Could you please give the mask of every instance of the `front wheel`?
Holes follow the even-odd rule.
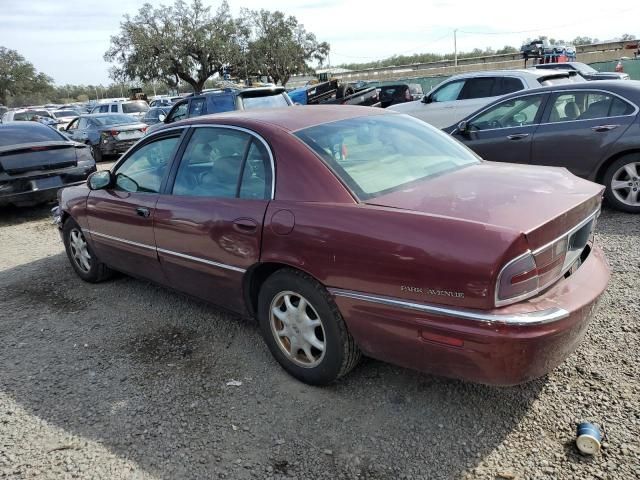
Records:
[[[607,170],[604,178],[604,182],[606,189],[605,196],[611,206],[619,210],[631,213],[640,213],[640,157],[636,155],[626,155],[613,162]]]
[[[354,340],[349,333],[337,307],[328,293],[319,283],[304,273],[290,269],[284,269],[276,272],[267,279],[260,290],[258,306],[258,318],[262,334],[272,354],[286,371],[303,382],[314,385],[324,385],[333,382],[351,371],[359,361],[361,354]]]
[[[107,266],[98,260],[87,242],[83,232],[79,226],[73,219],[68,218],[63,226],[63,238],[66,252],[70,262],[77,275],[83,280],[92,283],[97,283],[110,277],[112,272]]]

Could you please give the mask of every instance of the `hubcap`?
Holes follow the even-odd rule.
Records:
[[[314,307],[300,294],[290,291],[284,291],[277,294],[271,303],[270,310],[270,323],[272,333],[280,349],[294,363],[305,368],[311,368],[317,366],[323,360],[326,348],[325,334],[322,322]]]
[[[625,204],[633,206],[640,206],[640,162],[632,162],[623,166],[616,171],[612,178],[611,185],[612,192],[617,200]]]
[[[87,244],[83,234],[79,229],[73,228],[70,233],[69,244],[73,259],[80,270],[86,273],[91,269],[91,257],[88,251]]]

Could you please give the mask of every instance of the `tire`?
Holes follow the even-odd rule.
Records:
[[[352,87],[347,84],[344,84],[339,86],[336,92],[336,98],[339,99],[346,97],[355,93]]]
[[[614,208],[618,210],[630,213],[640,213],[640,154],[633,154],[623,156],[615,161],[608,167],[604,176],[605,193],[605,197],[608,203]]]
[[[291,269],[283,269],[277,271],[269,277],[261,287],[258,300],[258,320],[263,337],[273,356],[287,372],[304,383],[315,385],[324,385],[332,383],[350,372],[358,364],[361,354],[337,307],[324,287],[304,273]],[[302,314],[298,308],[302,299],[308,303]],[[289,336],[276,334],[277,331],[290,333]],[[280,311],[280,316],[273,313],[276,309]]]
[[[72,266],[77,275],[83,280],[90,283],[97,283],[108,279],[114,273],[106,265],[100,262],[85,239],[81,229],[78,225],[72,218],[68,218],[63,225],[63,239],[67,255]],[[84,247],[84,256],[82,251]]]
[[[103,156],[102,152],[99,147],[100,146],[92,146],[91,148],[93,157],[96,163],[100,162],[103,160]]]

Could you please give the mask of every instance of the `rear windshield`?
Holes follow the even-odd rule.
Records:
[[[384,87],[379,87],[381,88],[380,95],[384,97],[391,97],[404,96],[404,91],[408,88],[405,86],[394,86],[388,87],[382,86]]]
[[[538,79],[539,83],[543,86],[548,86],[561,85],[575,83],[574,77],[560,76],[562,77],[555,77],[549,78],[541,77]]]
[[[123,113],[129,114],[131,113],[148,112],[149,108],[148,104],[144,101],[136,101],[130,102],[122,103],[122,107]]]
[[[67,139],[51,128],[37,123],[22,125],[7,124],[0,127],[0,147],[18,144],[27,144],[54,141],[62,141]]]
[[[127,115],[121,114],[113,114],[109,115],[102,115],[90,118],[93,122],[100,126],[116,125],[137,123],[136,120]]]
[[[257,109],[274,108],[285,107],[290,106],[283,94],[277,94],[275,95],[242,97],[243,106],[245,110]]]
[[[377,115],[349,119],[319,125],[298,131],[294,134],[308,145],[360,199],[365,200],[404,188],[409,188],[409,184],[451,171],[481,161],[473,153],[443,132],[434,128],[419,120],[405,115]]]

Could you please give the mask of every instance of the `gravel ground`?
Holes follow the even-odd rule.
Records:
[[[613,270],[612,282],[578,352],[545,378],[514,388],[492,388],[420,374],[368,359],[338,385],[319,389],[299,383],[283,372],[271,357],[254,322],[235,318],[216,308],[144,282],[123,276],[97,286],[84,283],[72,273],[56,231],[47,218],[49,208],[0,210],[0,332],[4,347],[0,351],[0,468],[1,478],[172,479],[211,478],[348,479],[497,479],[640,479],[640,371],[638,362],[640,295],[640,217],[605,210],[599,222],[597,241],[605,249]],[[592,458],[579,456],[574,444],[575,423],[582,420],[597,422],[607,434],[602,453]],[[230,379],[242,382],[241,386],[227,386]]]

